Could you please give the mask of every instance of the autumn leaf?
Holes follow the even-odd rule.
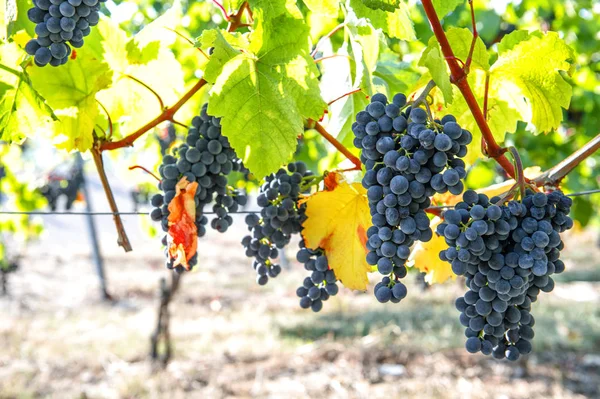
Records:
[[[342,175],[338,172],[333,171],[335,172],[330,172],[325,175],[324,180],[324,184],[325,188],[327,191],[331,191],[335,189],[343,179],[343,175]]]
[[[188,261],[196,254],[197,248],[197,228],[195,223],[196,213],[196,209],[194,197],[198,186],[197,182],[189,183],[184,176],[176,186],[176,195],[168,206],[170,213],[168,217],[169,225],[168,237],[169,243],[169,256],[174,259],[174,267],[181,265],[187,270],[191,270]]]
[[[308,199],[306,212],[307,218],[303,225],[304,229],[302,233],[306,246],[312,249],[322,248],[326,254],[330,265],[338,278],[346,288],[358,290],[366,290],[368,280],[367,275],[371,270],[366,261],[366,231],[371,222],[366,191],[360,183],[339,182],[335,189],[316,193]]]
[[[437,227],[443,220],[436,216],[431,223],[431,227],[434,232],[432,239],[426,243],[420,242],[413,249],[409,258],[408,267],[415,267],[426,274],[425,281],[430,284],[442,283],[450,278],[455,279],[456,277],[452,271],[451,266],[448,262],[442,261],[439,257],[440,251],[447,249],[447,245],[443,236],[439,236],[436,232]]]

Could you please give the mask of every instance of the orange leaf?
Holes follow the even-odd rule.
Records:
[[[325,175],[324,182],[325,189],[328,191],[331,191],[335,189],[343,179],[342,175],[340,173],[336,172],[330,172]]]
[[[372,270],[366,261],[366,231],[371,225],[371,220],[366,192],[360,183],[349,184],[343,180],[331,191],[322,191],[314,194],[308,198],[306,211],[307,219],[303,224],[304,229],[302,233],[306,246],[312,249],[324,248],[330,266],[345,287],[357,290],[365,290],[368,282],[367,274]]]
[[[188,262],[196,253],[197,249],[197,228],[195,223],[196,215],[196,209],[194,197],[198,186],[197,182],[189,183],[184,176],[176,186],[176,195],[168,206],[170,213],[168,217],[169,225],[168,238],[169,236],[169,255],[174,259],[174,266],[182,265],[186,270],[190,270]]]

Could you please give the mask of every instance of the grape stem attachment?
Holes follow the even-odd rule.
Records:
[[[427,104],[427,98],[434,87],[435,89],[436,83],[432,80],[430,80],[425,87],[418,97],[413,100],[411,105],[414,107],[418,107],[419,105],[423,103]]]
[[[514,146],[510,146],[507,150],[511,155],[514,161],[515,165],[515,170],[516,174],[515,179],[515,188],[519,189],[520,198],[525,198],[525,191],[526,183],[524,174],[523,165],[519,154],[517,150]]]

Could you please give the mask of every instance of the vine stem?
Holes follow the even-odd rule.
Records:
[[[432,80],[430,80],[419,96],[413,101],[412,102],[413,107],[418,107],[421,103],[426,102],[427,97],[431,91],[436,85],[436,83]]]
[[[156,180],[160,182],[162,180],[151,171],[144,167],[140,165],[134,165],[129,167],[129,170],[140,169],[156,179]]]
[[[229,21],[230,18],[226,11],[224,7],[219,1],[215,0],[213,0],[213,2],[221,11],[226,21]]]
[[[319,122],[315,121],[309,120],[309,124],[310,122],[314,123],[314,129],[323,137],[330,143],[339,151],[349,160],[355,165],[354,169],[350,170],[362,170],[362,164],[359,158],[358,158],[353,154],[343,145],[335,138],[329,134],[323,126]]]
[[[163,27],[166,29],[172,32],[187,42],[193,47],[195,47],[195,45],[193,41],[192,40],[181,33],[174,29],[169,28],[167,27]],[[199,47],[197,47],[197,48],[202,55],[207,59],[209,59],[209,56]]]
[[[248,12],[249,19],[252,19],[252,12],[249,5],[247,1],[244,1],[240,6],[238,10],[234,13],[229,15],[227,19],[229,22],[228,29],[229,33],[234,31],[241,27],[247,27],[251,24],[246,24],[242,22],[242,18],[245,11],[249,11]]]
[[[126,232],[111,188],[107,178],[102,157],[101,149],[97,148],[92,148],[91,151],[99,176],[112,212],[114,221],[118,235],[118,244],[127,252],[133,251]]]
[[[165,107],[159,116],[154,119],[131,134],[118,141],[106,142],[102,142],[100,146],[100,151],[111,150],[132,146],[136,140],[148,131],[164,121],[172,121],[175,114],[187,101],[207,83],[204,79],[200,79],[191,89],[186,92],[178,102],[171,107]]]
[[[125,74],[121,76],[130,79],[144,87],[154,95],[159,103],[161,110],[165,108],[164,103],[160,95],[153,89],[147,84],[131,75],[127,74]]]
[[[516,176],[515,177],[516,182],[515,185],[519,188],[519,192],[522,198],[526,197],[525,196],[525,185],[526,185],[522,161],[519,154],[517,150],[514,146],[510,146],[508,149],[515,163]]]
[[[533,180],[533,181],[537,186],[554,185],[558,183],[584,160],[600,149],[600,134],[599,134],[582,147],[566,158],[558,164],[545,172]]]
[[[486,144],[488,156],[494,158],[509,175],[514,178],[515,174],[514,166],[504,155],[505,150],[497,144],[494,138],[490,128],[474,95],[468,82],[466,70],[460,66],[455,56],[444,31],[431,0],[422,0],[422,4],[435,36],[440,46],[450,70],[451,76],[451,82],[459,88],[481,132]]]
[[[361,87],[356,89],[354,89],[328,102],[328,107],[337,101],[342,99],[343,98],[351,95],[362,91]]]
[[[314,63],[318,63],[323,61],[329,59],[340,57],[344,57],[350,60],[352,59],[347,55],[343,54],[332,54],[334,55],[325,56],[320,58],[314,59]]]
[[[321,44],[323,40],[329,38],[334,35],[338,31],[346,26],[346,23],[341,23],[334,28],[326,35],[320,39],[319,40],[315,46],[314,50],[311,53],[311,57],[314,58],[318,51]]]

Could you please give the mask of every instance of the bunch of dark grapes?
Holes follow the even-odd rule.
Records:
[[[306,247],[302,239],[299,244],[300,248],[296,256],[297,260],[302,263],[307,271],[311,272],[310,276],[305,278],[302,285],[295,291],[300,300],[300,307],[304,309],[310,308],[315,312],[319,312],[323,306],[323,301],[327,301],[331,296],[335,296],[338,292],[337,279],[333,270],[329,266],[326,255],[322,249],[312,250]]]
[[[89,35],[92,27],[98,24],[100,4],[107,0],[34,0],[34,7],[28,10],[27,15],[30,21],[36,23],[35,32],[37,36],[26,44],[25,51],[30,55],[34,56],[35,65],[42,66],[49,64],[56,67],[65,64],[68,60],[71,53],[71,47],[78,48],[83,47],[83,38]]]
[[[162,179],[158,186],[163,193],[155,194],[151,199],[151,204],[155,207],[150,214],[153,221],[161,221],[162,230],[168,233],[169,227],[168,217],[170,213],[168,206],[176,194],[175,186],[184,176],[188,182],[199,182],[195,195],[196,211],[196,225],[199,237],[205,236],[208,219],[204,213],[204,206],[214,201],[213,210],[216,216],[211,222],[211,227],[220,232],[225,232],[233,222],[232,218],[229,213],[236,212],[240,206],[244,206],[247,201],[246,196],[228,186],[227,175],[233,170],[239,170],[241,162],[237,157],[227,138],[221,134],[220,119],[207,114],[207,104],[203,104],[200,115],[193,118],[192,125],[186,137],[186,143],[174,148],[172,155],[165,155],[162,163],[159,167],[159,172]],[[164,251],[167,255],[166,267],[172,269],[175,261],[168,256],[168,251]],[[163,245],[168,245],[168,235],[162,238]],[[191,267],[196,264],[196,255],[190,263]],[[177,266],[176,271],[183,271],[183,267]]]
[[[397,93],[390,104],[384,94],[375,94],[365,110],[358,113],[352,128],[355,136],[354,145],[361,150],[361,160],[367,169],[362,182],[367,191],[373,226],[367,231],[368,264],[377,265],[378,271],[386,277],[375,288],[375,296],[381,302],[399,302],[406,294],[406,288],[399,280],[406,275],[405,263],[410,253],[410,246],[416,241],[428,242],[432,237],[429,219],[424,210],[431,205],[430,196],[449,191],[453,194],[460,194],[465,189],[461,180],[466,176],[465,163],[461,158],[467,154],[467,146],[472,140],[471,133],[461,128],[453,116],[448,115],[439,120],[430,121],[425,110],[408,106],[406,96]]]
[[[463,201],[443,214],[444,223],[440,224],[437,233],[444,236],[449,248],[440,252],[440,258],[451,263],[454,274],[465,276],[468,289],[464,296],[457,299],[456,306],[460,313],[460,321],[466,328],[466,349],[471,353],[481,352],[499,359],[517,360],[520,356],[531,353],[535,319],[531,313],[532,302],[536,302],[539,291],[550,292],[555,287],[551,274],[564,272],[564,263],[559,259],[563,244],[559,234],[573,226],[569,213],[572,201],[558,190],[547,194],[527,190],[522,202],[512,201],[502,205],[498,196],[489,200],[487,196],[468,189],[463,196]]]
[[[246,257],[255,258],[253,266],[257,273],[257,283],[264,286],[270,277],[275,278],[281,271],[281,267],[273,261],[279,254],[278,249],[284,248],[290,241],[292,235],[302,230],[302,223],[305,219],[305,204],[299,205],[300,195],[307,192],[303,190],[302,185],[304,178],[313,175],[303,162],[295,162],[266,177],[261,187],[257,200],[258,206],[262,208],[259,215],[255,213],[248,214],[245,220],[251,233],[241,241],[246,250]]]

